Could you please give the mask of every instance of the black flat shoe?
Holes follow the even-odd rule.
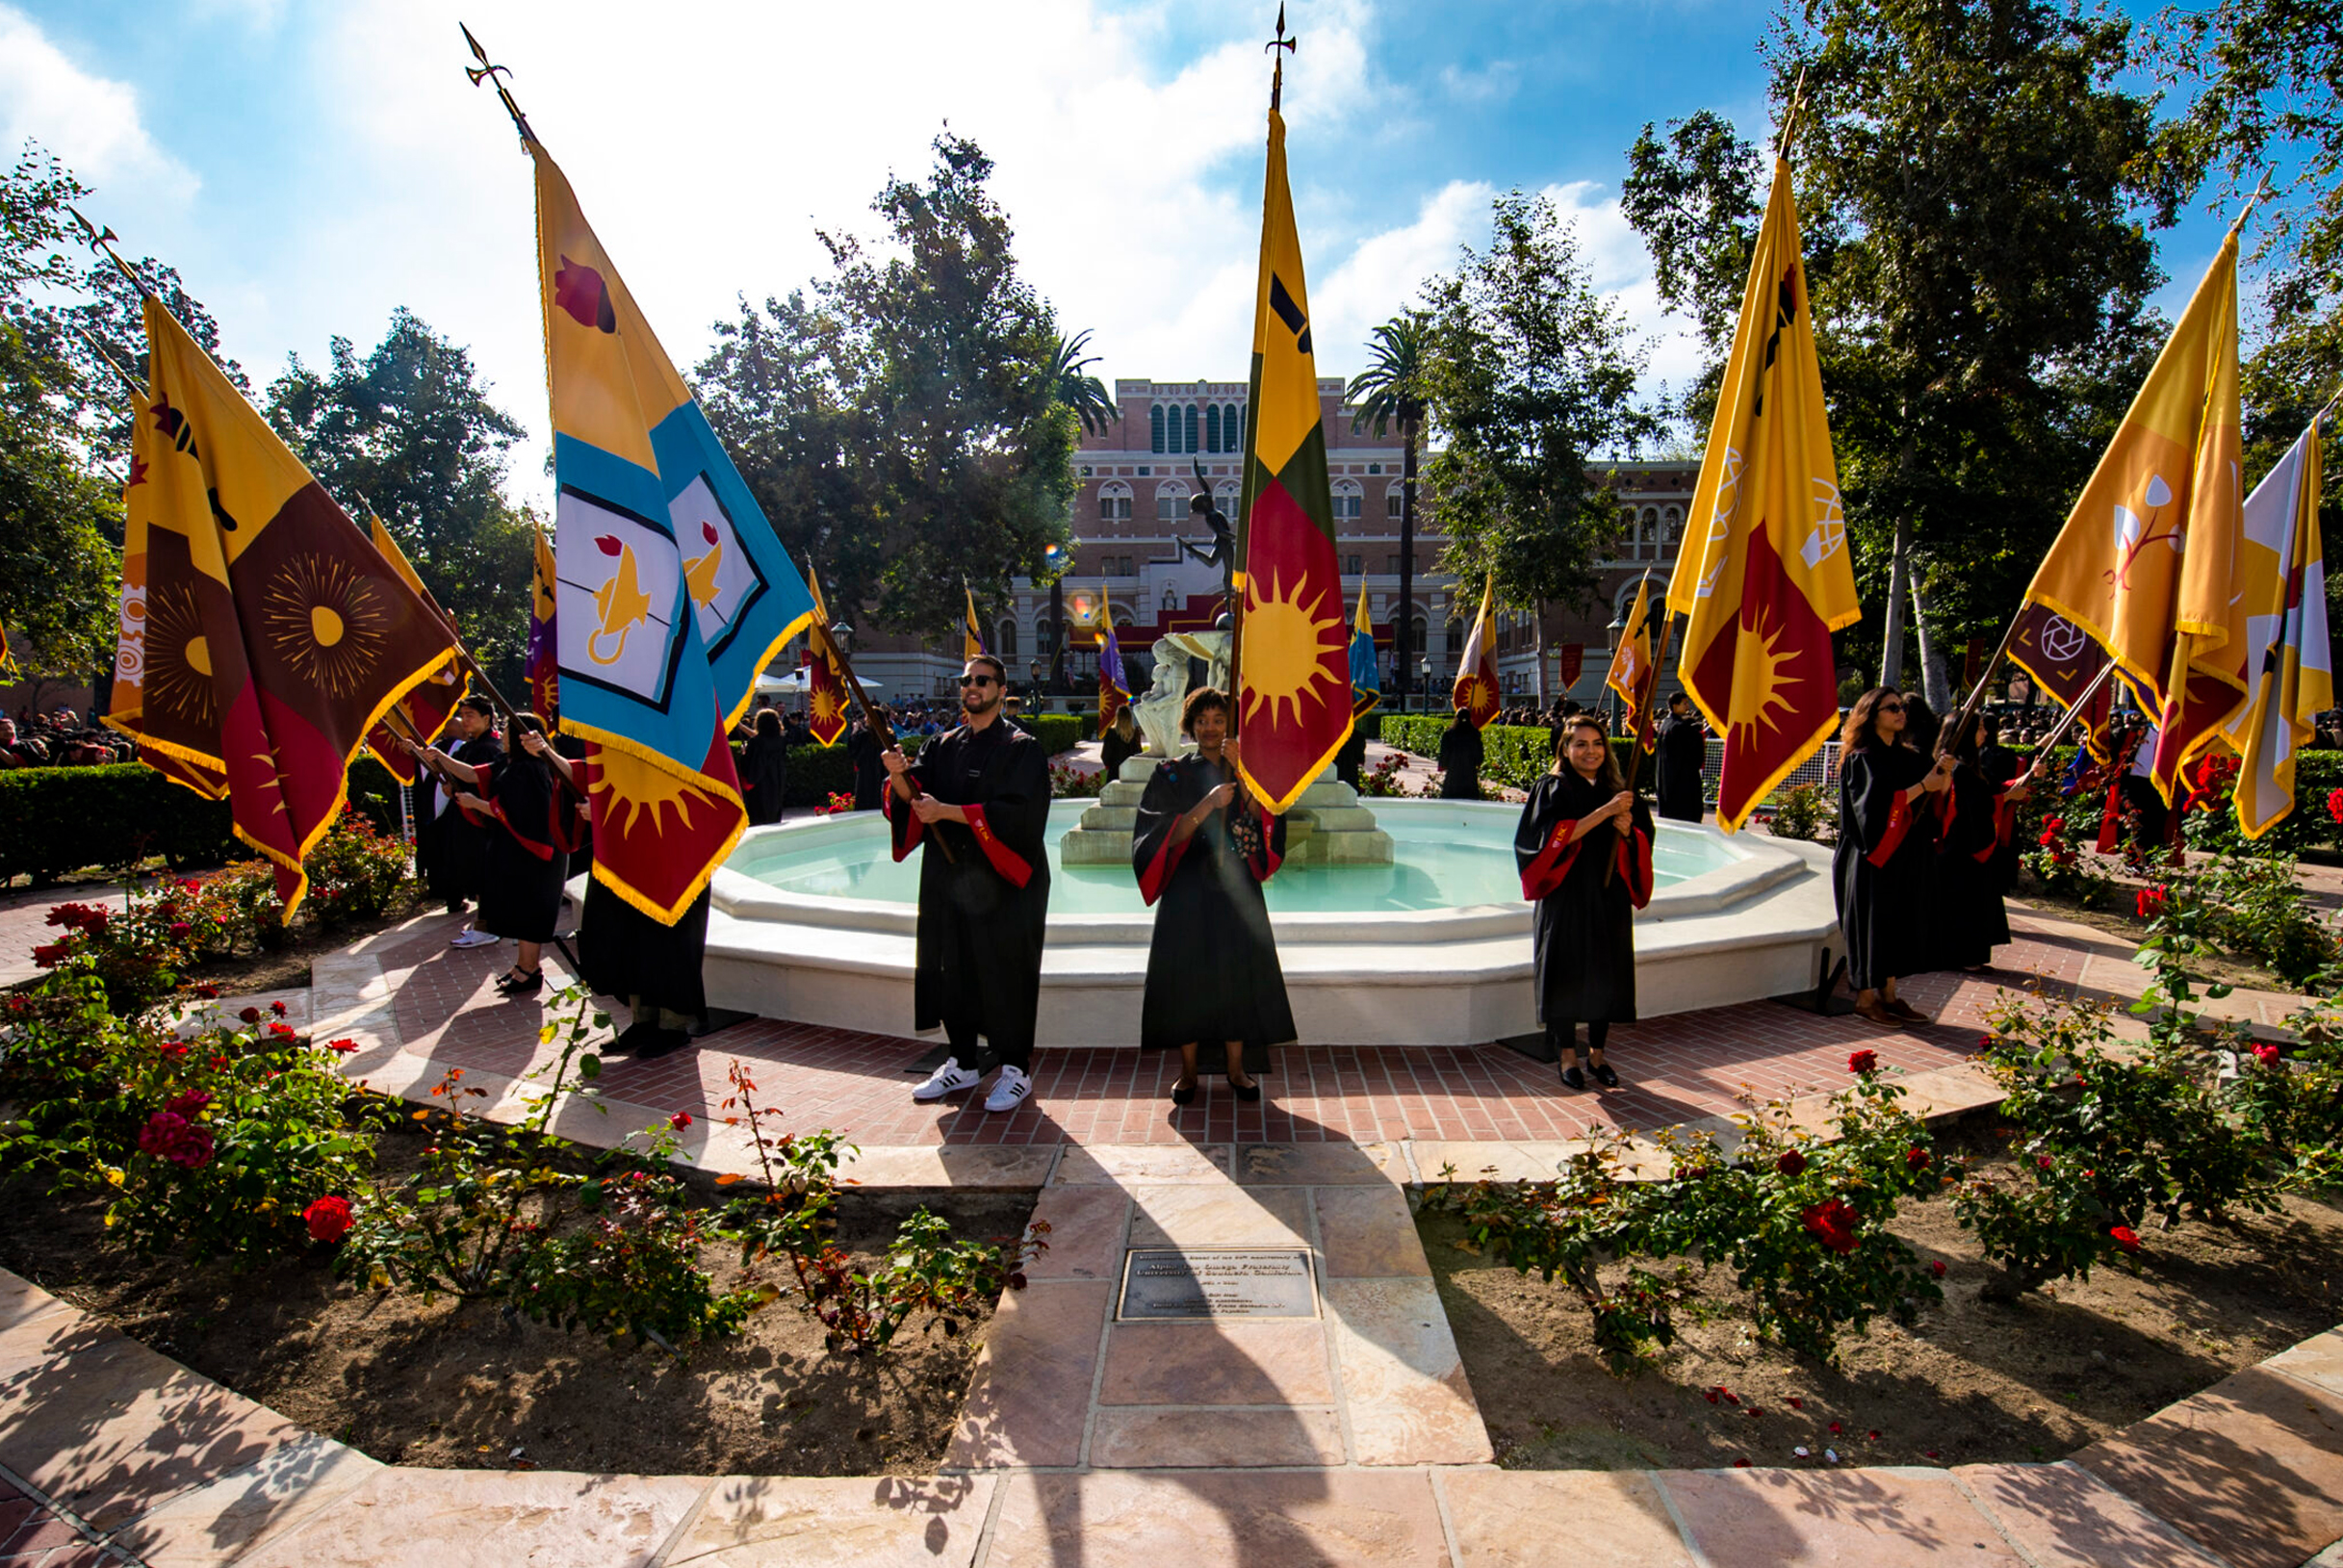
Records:
[[[509,973],[499,978],[497,985],[499,990],[509,996],[526,996],[538,994],[543,985],[543,973],[541,968],[522,978]]]
[[[690,1043],[692,1038],[686,1030],[652,1029],[645,1043],[632,1051],[631,1059],[637,1062],[656,1059],[671,1054]]]
[[[1584,1074],[1576,1065],[1563,1067],[1560,1074],[1560,1080],[1565,1087],[1575,1092],[1583,1092],[1586,1087]]]
[[[1194,1081],[1189,1081],[1184,1087],[1176,1082],[1170,1091],[1170,1098],[1175,1106],[1186,1107],[1194,1102],[1198,1085]]]
[[[1598,1083],[1607,1088],[1616,1088],[1620,1080],[1614,1070],[1607,1064],[1593,1066],[1590,1069],[1592,1075]]]
[[[1249,1103],[1260,1101],[1262,1095],[1262,1090],[1258,1080],[1247,1084],[1239,1085],[1231,1075],[1227,1081],[1230,1092],[1238,1100]]]

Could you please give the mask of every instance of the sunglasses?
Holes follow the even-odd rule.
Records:
[[[982,687],[997,683],[994,678],[988,675],[971,677],[966,676],[960,678],[959,683],[963,688],[971,686]]]
[[[1900,703],[1883,703],[1878,706],[1878,711],[1899,713],[1904,711],[1904,706]]]

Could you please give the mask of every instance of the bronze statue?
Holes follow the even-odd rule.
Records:
[[[1202,563],[1219,569],[1223,578],[1223,611],[1233,617],[1236,609],[1234,580],[1237,565],[1237,542],[1228,518],[1214,503],[1203,465],[1198,459],[1193,464],[1199,490],[1190,501],[1191,513],[1203,518],[1212,534],[1212,543],[1201,547],[1183,537],[1176,540],[1182,552]]]

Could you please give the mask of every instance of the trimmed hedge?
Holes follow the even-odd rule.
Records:
[[[232,837],[228,803],[204,799],[138,762],[101,766],[0,770],[0,880],[25,874],[41,883],[80,870],[160,854],[176,870],[216,866],[254,853]],[[387,833],[398,830],[397,782],[376,760],[364,756],[350,768],[349,796],[352,805]]]
[[[826,807],[831,793],[853,793],[853,769],[844,740],[835,747],[801,746],[790,749],[784,800],[787,806]],[[1080,743],[1086,719],[1074,714],[1031,715],[1037,737],[1052,757]],[[908,757],[916,757],[927,736],[904,735],[898,738]]]

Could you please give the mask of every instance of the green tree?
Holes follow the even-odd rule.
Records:
[[[108,260],[90,265],[78,282],[80,298],[56,306],[52,314],[59,349],[80,379],[73,412],[95,459],[114,466],[127,463],[131,394],[121,379],[124,371],[143,389],[148,379],[147,345],[143,322],[143,295],[152,293],[242,392],[250,397],[251,385],[242,367],[222,353],[218,322],[202,302],[188,292],[177,270],[148,256],[131,265],[136,283]]]
[[[1661,423],[1635,395],[1644,356],[1631,347],[1624,314],[1596,294],[1574,229],[1548,198],[1516,190],[1494,198],[1492,238],[1485,251],[1466,247],[1457,270],[1429,283],[1423,388],[1430,418],[1448,441],[1429,464],[1429,479],[1448,540],[1442,562],[1469,590],[1492,573],[1501,603],[1530,611],[1539,630],[1539,685],[1544,696],[1542,609],[1549,601],[1591,602],[1595,561],[1610,553],[1619,515],[1608,485],[1588,475],[1600,455],[1631,452],[1660,432]]]
[[[13,659],[30,679],[93,680],[111,665],[119,574],[119,476],[91,471],[73,418],[82,381],[59,347],[58,322],[43,301],[74,284],[64,209],[88,192],[54,157],[29,143],[13,168],[0,178],[0,625],[8,629]]]
[[[1804,104],[1793,134],[1796,183],[1823,374],[1859,584],[1886,612],[1876,624],[1882,679],[1900,681],[1907,626],[1915,627],[1931,700],[1948,701],[1947,650],[1965,637],[1996,637],[2154,350],[2159,333],[2145,305],[2160,279],[2145,224],[2171,222],[2182,187],[2155,162],[2152,100],[2121,85],[2140,56],[2129,21],[2029,0],[1808,0],[1778,17],[1769,52],[1777,107],[1804,71]],[[1725,344],[1716,312],[1738,308],[1760,193],[1756,162],[1716,115],[1643,132],[1632,149],[1624,207],[1655,253],[1663,301],[1698,309],[1712,355]],[[1869,622],[1841,642],[1843,654],[1864,648],[1874,634]]]
[[[427,587],[453,618],[469,649],[509,697],[520,693],[531,578],[530,517],[510,505],[502,492],[508,450],[524,431],[489,399],[467,351],[402,308],[394,311],[385,338],[361,361],[348,338],[331,339],[328,368],[314,372],[296,355],[268,390],[266,415],[330,494],[362,523],[370,508],[383,519]]]
[[[1120,418],[1120,410],[1108,390],[1098,377],[1088,373],[1087,367],[1097,362],[1100,356],[1084,352],[1093,333],[1087,328],[1069,340],[1059,334],[1050,372],[1059,401],[1074,412],[1085,435],[1100,435]]]
[[[715,424],[760,501],[802,487],[806,500],[785,505],[784,539],[808,546],[838,609],[858,604],[882,628],[939,635],[959,622],[964,578],[984,598],[1004,594],[1013,576],[1040,577],[1046,547],[1069,536],[1080,416],[1061,396],[1062,342],[1051,311],[1017,271],[1008,218],[987,189],[993,165],[974,142],[947,132],[938,138],[927,180],[890,179],[872,205],[887,227],[883,249],[824,232],[834,268],[811,292],[719,326],[719,347],[697,370]]]
[[[1354,410],[1353,432],[1371,424],[1378,440],[1396,423],[1403,446],[1403,501],[1400,550],[1399,610],[1394,619],[1393,707],[1403,709],[1410,683],[1413,612],[1412,581],[1419,475],[1419,443],[1427,408],[1428,318],[1421,310],[1404,311],[1374,328],[1369,340],[1369,367],[1352,379],[1345,394]]]

